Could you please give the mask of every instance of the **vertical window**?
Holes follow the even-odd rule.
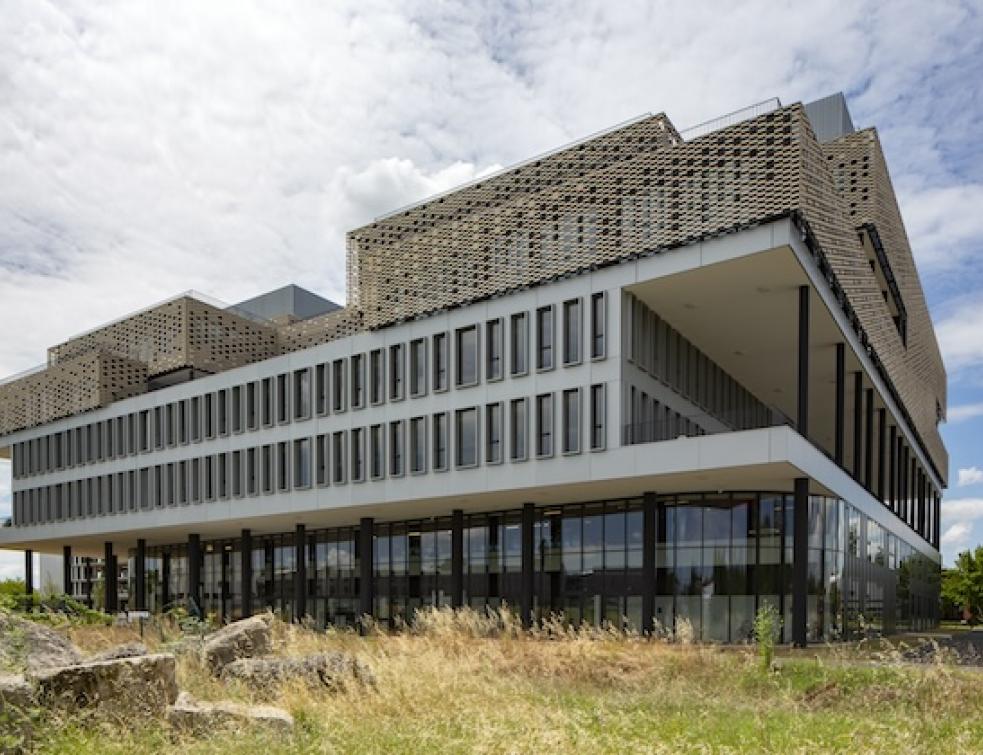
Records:
[[[332,411],[336,412],[344,412],[346,408],[346,399],[347,393],[345,387],[345,363],[343,359],[333,361],[332,366],[331,391],[332,393]]]
[[[606,446],[606,393],[604,384],[596,384],[591,386],[590,393],[590,414],[591,428],[590,435],[591,450],[603,450]]]
[[[329,456],[330,450],[329,445],[329,434],[318,435],[315,441],[315,465],[316,473],[315,477],[317,486],[324,486],[328,484],[328,474]]]
[[[536,399],[536,456],[541,457],[547,457],[553,455],[553,394],[540,394]]]
[[[261,471],[263,491],[266,495],[273,492],[275,483],[274,484],[273,451],[271,445],[264,445],[261,449]]]
[[[311,486],[311,441],[308,437],[294,440],[293,447],[294,464],[293,467],[293,482],[295,488],[307,488]]]
[[[427,388],[427,365],[426,340],[422,338],[410,341],[410,395],[416,397],[425,395]]]
[[[502,461],[502,405],[498,403],[485,405],[485,459],[486,463],[494,464]]]
[[[182,401],[178,403],[178,421],[179,440],[182,445],[188,444],[188,421],[189,401]],[[124,451],[122,446],[124,438],[122,425],[119,426],[119,436],[120,446],[118,450],[122,455]]]
[[[158,450],[164,448],[164,430],[163,411],[164,407],[154,407],[154,448]],[[88,427],[90,431],[87,452],[87,461],[94,461],[94,439],[91,434],[91,426]]]
[[[294,399],[294,418],[298,420],[308,419],[311,415],[311,390],[310,369],[295,370],[293,377],[294,379],[293,391]]]
[[[433,466],[436,471],[445,471],[448,467],[449,440],[448,433],[448,416],[445,412],[433,415]]]
[[[527,315],[524,311],[512,315],[510,319],[510,370],[512,375],[522,375],[528,372],[528,326]]]
[[[234,386],[231,391],[232,413],[232,431],[235,433],[241,432],[243,428],[242,403],[242,392],[240,386]]]
[[[565,365],[576,364],[582,361],[582,307],[580,298],[563,302],[563,361]]]
[[[203,411],[204,417],[204,434],[206,439],[211,439],[215,437],[214,403],[213,394],[209,393],[204,396],[204,407]]]
[[[177,472],[178,476],[177,483],[177,502],[182,505],[188,504],[188,460],[179,461]]]
[[[228,415],[228,392],[224,389],[217,392],[217,415],[218,433],[223,436],[228,434],[229,430]]]
[[[277,489],[282,492],[289,489],[289,477],[288,444],[285,442],[280,442],[276,444],[276,463]]]
[[[209,501],[214,499],[215,493],[214,466],[214,457],[208,456],[203,460],[204,466],[205,482],[204,487],[205,499]]]
[[[346,480],[346,474],[347,466],[345,442],[346,440],[346,435],[344,431],[338,431],[333,433],[332,438],[332,482],[335,484],[343,484]]]
[[[405,364],[403,348],[403,344],[397,344],[389,347],[389,397],[392,402],[404,399],[405,381]]]
[[[320,417],[328,413],[328,373],[326,364],[318,364],[316,368],[315,379],[315,406],[316,412]]]
[[[370,352],[369,359],[370,378],[369,382],[370,394],[370,404],[375,405],[382,403],[384,399],[384,363],[383,356],[384,352],[379,348]]]
[[[527,398],[519,398],[511,400],[510,407],[509,427],[510,437],[510,460],[515,461],[521,461],[527,459],[527,435],[528,431],[527,410]]]
[[[251,496],[258,494],[258,482],[257,467],[256,448],[249,448],[246,452],[246,493]]]
[[[562,411],[563,433],[563,453],[579,453],[581,449],[581,426],[580,413],[581,407],[580,388],[564,390],[562,398],[563,402]]]
[[[364,480],[364,453],[363,428],[355,428],[351,430],[351,445],[350,449],[351,467],[351,480],[354,482],[360,482]]]
[[[351,405],[353,409],[361,409],[364,405],[364,355],[359,354],[351,356]]]
[[[257,429],[257,392],[256,388],[257,384],[251,381],[246,387],[246,425],[249,430],[253,430]]]
[[[276,377],[276,395],[277,417],[277,423],[286,423],[289,419],[289,409],[288,378],[288,374],[281,374]]]
[[[381,479],[384,475],[385,470],[384,465],[384,450],[383,425],[374,425],[369,428],[370,450],[370,477],[373,479]]]
[[[455,431],[456,467],[469,467],[476,466],[478,462],[478,408],[458,409],[455,415]]]
[[[231,469],[232,495],[237,498],[243,495],[242,475],[243,477],[242,461],[243,451],[234,451],[231,456]]]
[[[404,470],[404,423],[400,421],[389,422],[389,468],[390,476],[395,477],[403,476]]]
[[[218,491],[219,497],[223,499],[228,498],[229,494],[228,475],[228,454],[223,453],[218,455],[217,460],[217,469]]]
[[[536,368],[540,370],[551,369],[554,365],[553,345],[554,339],[553,306],[547,306],[536,309],[536,335],[537,339],[536,352],[537,356],[536,363]]]
[[[410,420],[410,450],[411,462],[410,471],[413,473],[422,473],[426,471],[426,423],[424,417],[415,417]]]
[[[502,318],[486,321],[486,357],[485,364],[486,380],[497,380],[503,377],[504,371],[503,363],[504,337],[503,333],[504,329]]]
[[[273,414],[273,378],[264,378],[262,381],[262,403],[261,407],[262,423],[265,427],[272,425],[274,421]]]
[[[455,378],[457,386],[467,386],[476,384],[478,379],[478,330],[476,325],[457,329],[455,336],[456,360],[456,374]]]
[[[449,378],[448,373],[449,366],[448,343],[448,337],[446,333],[438,333],[433,336],[433,386],[435,391],[442,391],[447,389],[449,384],[448,382]]]
[[[201,460],[196,458],[192,460],[191,469],[191,500],[195,503],[201,503]]]

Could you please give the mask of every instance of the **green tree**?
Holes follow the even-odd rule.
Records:
[[[976,547],[974,551],[965,551],[958,555],[954,568],[947,570],[943,576],[942,587],[942,595],[944,600],[950,601],[956,605],[968,610],[972,623],[978,621],[983,614],[983,544]]]

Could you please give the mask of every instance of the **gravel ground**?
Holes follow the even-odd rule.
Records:
[[[983,666],[983,631],[961,631],[948,634],[939,634],[928,637],[920,637],[904,641],[913,646],[902,653],[905,660],[913,662],[930,663],[935,662],[941,656],[942,660],[968,666]]]

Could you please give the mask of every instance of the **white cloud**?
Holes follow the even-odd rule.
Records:
[[[983,363],[983,301],[975,294],[971,296],[961,298],[949,304],[947,314],[935,324],[935,328],[944,360],[948,370],[955,371]]]
[[[977,484],[983,482],[983,471],[973,465],[972,467],[959,469],[958,472],[957,486],[962,487]]]
[[[979,519],[983,519],[983,498],[964,498],[962,499],[944,499],[941,506],[941,514],[943,521],[959,520],[960,521],[970,521]]]
[[[983,184],[970,184],[933,187],[920,187],[902,192],[901,203],[904,209],[904,220],[916,254],[916,258],[923,271],[935,272],[934,268],[955,269],[963,265],[971,255],[979,253],[983,244],[983,214],[978,209],[983,206]]]
[[[952,423],[960,422],[980,416],[983,416],[983,403],[973,403],[954,406],[947,409],[946,416],[947,422]]]
[[[972,526],[964,522],[957,522],[946,528],[940,537],[940,541],[941,545],[949,549],[957,549],[966,545],[969,541]]]

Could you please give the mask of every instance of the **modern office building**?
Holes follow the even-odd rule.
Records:
[[[933,624],[939,589],[939,509],[948,460],[938,429],[946,407],[945,372],[876,130],[855,130],[841,95],[806,105],[768,102],[680,133],[664,114],[646,116],[372,222],[348,234],[345,308],[292,286],[229,308],[186,294],[49,348],[46,368],[0,385],[0,448],[13,461],[14,521],[0,532],[0,546],[63,556],[66,587],[77,555],[129,563],[131,606],[157,611],[180,602],[227,620],[271,607],[287,616],[350,625],[366,614],[392,625],[425,605],[513,606],[527,622],[558,612],[571,621],[610,622],[670,631],[685,620],[707,641],[743,641],[758,607],[771,603],[783,614],[786,641],[836,640],[865,626],[889,632]]]

